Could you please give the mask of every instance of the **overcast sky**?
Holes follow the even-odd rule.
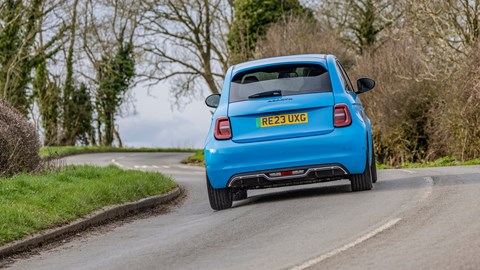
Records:
[[[203,148],[203,144],[210,125],[211,115],[209,108],[206,106],[203,99],[194,101],[189,104],[181,111],[171,106],[173,99],[169,93],[169,83],[163,83],[149,88],[150,95],[145,87],[137,87],[132,90],[135,100],[136,114],[131,113],[125,117],[116,119],[119,126],[120,135],[125,146],[130,147],[182,147]]]

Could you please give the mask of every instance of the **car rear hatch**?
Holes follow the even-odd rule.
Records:
[[[232,82],[230,94],[230,102],[228,110],[233,136],[232,141],[239,143],[244,143],[318,135],[330,133],[334,130],[333,116],[334,98],[328,72],[322,65],[283,65],[281,66],[264,68],[242,73],[235,76]]]

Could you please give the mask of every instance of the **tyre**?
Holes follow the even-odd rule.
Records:
[[[213,210],[222,210],[226,209],[231,208],[233,200],[233,194],[230,189],[226,188],[218,189],[213,188],[207,176],[206,183],[207,181],[207,186],[208,194],[210,205]]]
[[[367,156],[365,168],[364,172],[361,174],[352,174],[350,179],[351,183],[351,189],[353,192],[358,191],[371,190],[373,186],[372,177],[371,167],[370,162],[368,156],[368,150],[367,152]]]
[[[371,165],[371,171],[372,179],[372,183],[376,183],[378,178],[377,177],[376,161],[375,157],[375,153],[373,152],[372,151],[373,156],[372,157],[372,161],[373,161]]]

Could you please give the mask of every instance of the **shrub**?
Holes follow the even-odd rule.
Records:
[[[40,147],[38,135],[33,125],[29,123],[27,119],[17,110],[5,101],[0,100],[0,177],[5,176],[10,176],[22,172],[31,172],[37,170],[40,164],[39,149]]]
[[[427,126],[430,111],[437,99],[438,89],[441,82],[429,75],[429,67],[421,60],[423,53],[421,44],[410,36],[406,35],[388,41],[376,50],[366,53],[359,58],[356,64],[352,69],[352,78],[366,76],[376,79],[377,85],[374,90],[361,96],[365,109],[371,120],[374,138],[377,160],[388,165],[398,165],[408,162],[417,162],[431,159],[434,150],[430,148]]]
[[[472,51],[462,67],[453,74],[446,84],[442,86],[439,98],[439,102],[435,104],[430,113],[430,119],[428,127],[430,134],[432,147],[438,150],[437,158],[446,155],[452,155],[463,161],[480,157],[480,50],[480,42]]]
[[[354,56],[352,52],[343,44],[334,31],[323,26],[317,21],[307,17],[287,16],[271,26],[268,30],[264,39],[258,42],[255,54],[255,58],[260,58],[286,55],[315,53],[313,54],[334,54],[340,59],[347,68],[353,64]]]

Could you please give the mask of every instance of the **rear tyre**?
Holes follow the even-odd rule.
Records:
[[[222,210],[226,209],[231,208],[233,201],[233,194],[230,189],[226,188],[218,189],[213,188],[207,176],[207,187],[210,205],[213,210]]]
[[[370,162],[368,156],[368,150],[367,152],[367,158],[364,172],[361,174],[352,174],[350,179],[351,183],[351,188],[353,192],[359,191],[370,190],[371,190],[373,186],[372,179],[372,175]]]
[[[372,182],[375,183],[376,183],[378,178],[377,177],[376,161],[375,157],[375,153],[373,152],[372,152],[373,156],[372,157],[371,172],[372,176]]]

